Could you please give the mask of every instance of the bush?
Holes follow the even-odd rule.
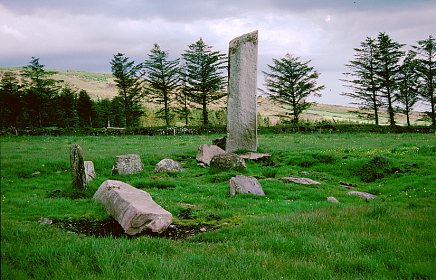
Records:
[[[360,179],[364,182],[373,182],[384,177],[385,177],[385,175],[389,173],[389,168],[388,168],[392,161],[388,158],[383,156],[375,156],[367,163],[360,168],[357,172],[357,173],[360,177]]]

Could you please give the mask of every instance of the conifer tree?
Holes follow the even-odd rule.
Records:
[[[23,113],[22,95],[21,86],[19,82],[18,78],[16,74],[12,72],[5,72],[2,76],[0,82],[0,121],[1,127],[10,127],[8,126],[19,127],[19,121],[22,117]]]
[[[166,126],[169,126],[172,118],[170,111],[170,105],[174,98],[175,92],[179,86],[179,59],[173,60],[168,60],[168,52],[162,50],[158,44],[155,44],[149,54],[149,58],[144,62],[145,78],[146,83],[145,88],[146,94],[148,99],[155,103],[161,104],[163,107],[156,113],[158,118],[164,119]]]
[[[349,78],[342,80],[348,83],[348,87],[352,90],[348,92],[342,94],[355,100],[352,104],[358,105],[360,109],[367,110],[371,113],[367,114],[372,120],[373,118],[377,126],[379,123],[379,113],[381,105],[382,105],[379,94],[379,86],[376,80],[376,63],[375,56],[377,49],[376,43],[374,39],[368,36],[365,41],[361,42],[360,47],[354,49],[355,53],[354,58],[345,66],[351,71],[343,74]]]
[[[413,47],[417,53],[418,66],[417,68],[420,75],[420,79],[422,80],[423,86],[419,93],[421,97],[424,102],[429,104],[431,108],[429,113],[433,127],[436,127],[436,118],[435,114],[436,106],[436,92],[435,94],[436,86],[436,43],[434,38],[431,35],[426,39],[418,41],[418,45]]]
[[[207,107],[210,103],[219,99],[226,95],[225,89],[227,82],[226,73],[225,69],[227,69],[227,60],[226,56],[218,51],[213,51],[212,46],[206,45],[201,38],[198,41],[188,46],[188,48],[182,55],[184,62],[183,72],[182,76],[184,87],[184,91],[187,95],[190,101],[200,106],[202,110],[202,116],[203,124],[205,125],[209,124]]]
[[[268,93],[273,101],[290,107],[291,112],[288,114],[291,116],[293,123],[298,123],[300,114],[309,108],[313,104],[305,100],[311,95],[320,96],[319,92],[325,87],[324,85],[318,86],[316,81],[319,77],[319,73],[312,66],[308,66],[311,61],[301,62],[299,57],[295,57],[288,53],[284,58],[278,59],[273,59],[274,65],[267,65],[269,69],[269,72],[263,72],[265,75],[265,85]]]

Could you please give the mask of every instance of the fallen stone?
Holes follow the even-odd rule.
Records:
[[[321,183],[308,178],[299,177],[295,177],[291,176],[292,177],[284,177],[280,179],[284,182],[291,182],[299,184],[313,185],[317,185]]]
[[[154,232],[163,232],[172,222],[172,214],[157,204],[147,192],[135,188],[123,182],[114,180],[107,180],[101,184],[101,185],[94,195],[93,198],[104,205],[106,211],[117,220],[127,234],[132,235],[139,233],[145,229],[149,229]]]
[[[337,200],[338,199],[332,196],[331,196],[327,198],[327,201],[333,203],[339,203],[339,201]]]
[[[126,154],[128,155],[123,155],[117,156],[114,165],[112,169],[112,175],[120,174],[121,175],[125,175],[138,173],[143,171],[144,167],[142,163],[139,155],[135,154]]]
[[[215,168],[219,170],[237,170],[244,169],[246,168],[246,164],[244,160],[245,159],[243,159],[237,155],[232,153],[224,154],[222,154],[214,156],[210,162],[210,167]]]
[[[346,194],[348,195],[359,196],[359,197],[369,200],[369,199],[373,199],[377,197],[378,196],[365,192],[355,191],[351,191]]]
[[[96,178],[96,175],[93,162],[91,161],[84,161],[85,174],[86,178],[86,182],[89,182]]]
[[[345,188],[350,189],[354,187],[356,187],[356,185],[351,183],[340,182],[339,184],[341,184],[339,185]]]
[[[197,161],[206,165],[209,166],[212,158],[217,155],[223,154],[227,153],[224,150],[219,147],[215,145],[202,144],[199,148],[198,147],[196,159]]]
[[[260,160],[271,157],[271,154],[267,153],[261,153],[249,152],[247,153],[239,156],[244,159],[254,160],[255,161]]]
[[[265,194],[260,184],[256,178],[250,176],[246,176],[238,175],[239,176],[232,177],[229,182],[230,195],[234,197],[237,193],[246,194],[254,194],[263,196]]]
[[[171,159],[164,159],[157,163],[157,164],[154,170],[154,173],[165,172],[184,172],[184,170],[180,165],[179,163]]]

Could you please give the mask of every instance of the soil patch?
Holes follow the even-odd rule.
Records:
[[[215,230],[211,225],[203,225],[202,224],[186,226],[182,225],[171,225],[164,231],[160,233],[156,233],[149,230],[145,230],[142,232],[133,236],[126,234],[123,229],[117,221],[111,218],[100,221],[91,221],[86,219],[72,220],[53,220],[53,225],[72,233],[83,234],[89,236],[101,237],[130,238],[134,238],[142,236],[149,236],[161,238],[176,239],[184,239],[208,231]]]

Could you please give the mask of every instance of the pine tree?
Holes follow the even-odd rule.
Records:
[[[382,99],[383,104],[387,109],[389,117],[389,122],[391,126],[395,126],[395,111],[394,109],[395,95],[398,88],[398,84],[400,65],[400,59],[403,57],[404,53],[401,49],[404,45],[394,41],[385,33],[381,32],[377,38],[377,51],[375,55],[376,61],[376,79]]]
[[[309,108],[313,104],[306,101],[306,98],[310,96],[310,95],[319,96],[319,92],[326,87],[323,85],[319,86],[315,83],[320,74],[312,67],[308,64],[312,61],[301,62],[299,57],[295,57],[288,53],[284,58],[278,59],[273,59],[274,65],[267,65],[269,69],[269,72],[263,72],[265,75],[265,86],[272,100],[283,105],[290,106],[291,113],[289,113],[294,123],[298,123],[300,114]]]
[[[376,125],[379,125],[379,110],[382,105],[378,91],[379,90],[379,86],[376,80],[376,67],[377,63],[375,57],[377,46],[375,40],[368,36],[362,43],[361,41],[360,48],[354,48],[355,53],[354,58],[346,67],[350,69],[350,72],[343,74],[350,78],[342,80],[347,82],[351,92],[343,93],[343,95],[350,97],[355,100],[352,104],[358,105],[360,109],[367,110],[373,113],[368,114],[371,119],[374,119]]]
[[[430,35],[427,39],[418,41],[418,45],[413,47],[418,55],[418,71],[423,84],[422,90],[418,91],[423,101],[431,106],[431,110],[428,113],[431,119],[432,125],[434,127],[436,127],[436,118],[435,114],[436,104],[436,96],[435,92],[436,84],[436,43],[434,38]]]
[[[144,64],[145,72],[146,90],[147,98],[156,103],[160,104],[164,107],[157,112],[157,117],[165,120],[166,126],[169,126],[172,116],[170,113],[170,105],[173,100],[175,92],[179,86],[179,74],[180,70],[179,65],[179,59],[173,60],[168,60],[168,52],[162,50],[158,44],[155,44],[150,52],[148,61],[147,59]]]
[[[70,86],[66,85],[62,89],[59,95],[56,99],[57,111],[58,109],[57,118],[57,126],[69,128],[73,128],[78,126],[79,120],[77,112],[77,91]]]
[[[44,70],[44,65],[39,63],[39,58],[32,57],[29,65],[25,66],[21,72],[21,76],[25,78],[24,83],[24,94],[26,110],[28,114],[29,121],[32,126],[40,126],[38,127],[48,126],[56,124],[56,110],[51,110],[54,106],[54,101],[59,93],[60,87],[59,85],[62,81],[55,80],[49,77],[57,72]]]
[[[117,53],[114,57],[111,62],[112,73],[115,78],[115,82],[118,89],[118,93],[122,100],[123,118],[118,124],[127,127],[131,127],[136,123],[138,123],[139,118],[142,114],[140,102],[144,96],[141,86],[141,80],[138,78],[141,65],[135,65],[135,62],[130,60],[130,58],[121,53]]]
[[[417,70],[417,62],[415,59],[416,53],[412,51],[409,51],[406,56],[399,70],[399,89],[396,95],[396,101],[403,106],[397,110],[407,115],[406,116],[407,120],[407,125],[410,126],[410,113],[412,112],[413,108],[418,101],[418,91],[420,87],[418,79],[419,77]]]
[[[183,71],[182,77],[184,85],[184,89],[190,101],[201,106],[202,110],[202,116],[203,124],[205,125],[209,124],[207,107],[210,103],[219,99],[226,95],[225,88],[227,81],[225,74],[227,67],[227,60],[226,56],[218,51],[213,51],[211,46],[206,45],[201,38],[198,41],[188,46],[188,49],[182,54],[185,64],[182,71]]]
[[[79,123],[82,128],[85,127],[93,127],[94,125],[94,120],[96,116],[95,104],[85,90],[80,90],[77,102],[77,110],[79,121]]]

